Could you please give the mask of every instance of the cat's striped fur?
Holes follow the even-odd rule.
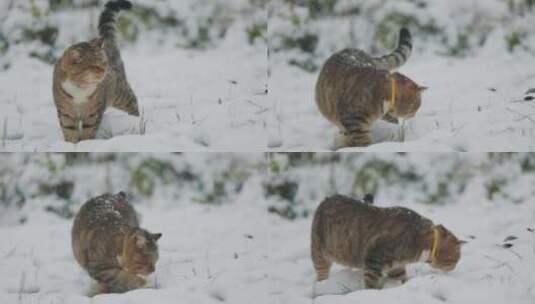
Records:
[[[460,247],[462,243],[449,231],[441,225],[434,225],[432,221],[421,216],[412,210],[401,207],[381,208],[340,195],[336,195],[327,198],[320,204],[315,213],[311,231],[311,258],[319,281],[327,279],[333,262],[349,267],[363,269],[365,274],[364,280],[367,288],[382,288],[385,277],[405,282],[407,278],[405,268],[407,264],[423,261],[428,263],[433,267],[446,271],[453,270],[460,258]]]
[[[81,140],[94,139],[101,122],[103,114],[107,106],[112,106],[135,116],[139,116],[137,99],[127,80],[123,63],[115,39],[115,19],[118,12],[122,10],[127,10],[131,8],[131,2],[124,0],[115,0],[107,3],[99,19],[99,37],[88,42],[81,42],[69,47],[55,65],[53,80],[53,95],[61,128],[66,141],[75,143]]]
[[[158,251],[157,240],[161,237],[161,233],[153,234],[139,227],[139,221],[134,209],[127,201],[124,192],[116,194],[105,194],[94,198],[85,203],[76,215],[72,229],[72,248],[75,258],[79,264],[92,278],[98,282],[98,291],[117,293],[146,286],[146,280],[140,276],[151,274],[155,269],[155,265],[158,259]]]
[[[411,35],[407,29],[401,29],[397,48],[390,54],[375,58],[358,49],[345,49],[332,55],[324,64],[319,74],[315,90],[315,100],[319,110],[328,120],[337,125],[344,136],[344,146],[366,146],[372,143],[370,132],[371,124],[380,118],[396,123],[398,117],[405,118],[412,117],[419,108],[421,101],[420,93],[424,89],[402,74],[393,71],[406,62],[410,55],[412,48]]]

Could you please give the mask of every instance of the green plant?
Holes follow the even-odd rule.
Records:
[[[194,198],[195,201],[206,204],[214,204],[219,205],[230,201],[231,197],[241,192],[243,185],[250,175],[250,168],[246,168],[239,162],[231,161],[223,172],[214,175],[212,181],[208,183],[209,187],[199,187],[200,195]],[[200,184],[205,184],[204,182]]]
[[[436,23],[433,18],[426,21],[422,21],[415,15],[407,14],[396,11],[394,11],[387,14],[380,20],[378,22],[375,30],[374,39],[373,51],[377,51],[381,49],[391,49],[395,47],[397,43],[397,41],[391,38],[396,35],[402,27],[409,28],[413,31],[413,35],[428,36],[443,36],[443,31]]]
[[[259,23],[254,23],[247,27],[246,30],[249,44],[254,44],[257,39],[265,40],[265,38],[267,31],[267,22],[261,22]]]
[[[415,168],[401,169],[396,163],[379,159],[375,159],[367,162],[361,167],[357,169],[353,185],[354,193],[363,194],[369,193],[375,196],[381,186],[388,186],[394,184],[398,185],[412,183],[420,180],[423,178],[413,169]]]
[[[199,198],[195,199],[197,202],[205,204],[214,204],[219,205],[223,203],[227,199],[229,194],[226,189],[226,181],[217,179],[213,181],[211,189],[206,193]]]
[[[503,188],[506,186],[507,182],[505,179],[500,178],[498,179],[492,179],[489,181],[485,183],[485,188],[487,192],[486,194],[487,198],[488,199],[492,201],[496,199],[499,195],[503,194]]]
[[[524,32],[513,31],[513,32],[508,33],[505,37],[507,48],[509,52],[513,52],[516,48],[522,45],[522,41],[527,37],[527,34]]]
[[[138,40],[140,30],[136,23],[136,19],[135,21],[132,17],[121,15],[117,18],[116,26],[118,31],[123,38],[130,42],[134,42]]]
[[[317,34],[309,33],[304,33],[299,36],[287,36],[283,37],[283,41],[282,46],[287,49],[292,49],[296,48],[306,53],[313,53],[316,49],[318,44],[319,38]]]
[[[149,197],[153,195],[157,182],[165,184],[184,182],[190,182],[198,178],[188,169],[178,172],[171,162],[155,158],[146,158],[137,167],[132,170],[130,182],[130,186],[142,196]]]
[[[10,45],[8,40],[6,36],[0,31],[0,56],[2,56],[6,54],[9,49]]]
[[[264,189],[265,197],[268,198],[274,196],[281,200],[285,200],[290,202],[294,202],[297,192],[299,186],[296,182],[288,180],[284,180],[282,181],[269,182],[264,184]]]
[[[39,195],[48,195],[53,194],[62,199],[67,200],[71,198],[74,188],[74,182],[63,180],[57,183],[42,182],[39,186]]]
[[[307,72],[312,73],[318,70],[320,68],[319,67],[313,58],[307,58],[303,60],[294,59],[290,59],[288,62],[289,65],[297,67]]]
[[[308,0],[308,6],[309,14],[311,18],[317,18],[325,16],[333,15],[335,11],[335,7],[338,1],[339,0]]]

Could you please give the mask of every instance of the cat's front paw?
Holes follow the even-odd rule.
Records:
[[[96,290],[96,294],[102,294],[110,292],[110,290],[106,284],[102,283],[97,283]]]
[[[140,115],[139,109],[137,107],[133,109],[129,111],[128,110],[128,114],[136,117],[139,117]]]
[[[137,277],[138,281],[137,279],[137,288],[143,288],[148,287],[148,283],[147,280],[141,277]]]
[[[382,117],[382,121],[383,120],[390,123],[395,124],[399,124],[399,119],[396,117],[395,117],[389,113],[387,113]]]
[[[143,288],[148,287],[148,283],[144,278],[137,276],[135,276],[128,282],[127,287],[129,290]]]

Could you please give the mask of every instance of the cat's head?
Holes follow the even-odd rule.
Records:
[[[163,235],[160,233],[152,233],[140,228],[135,228],[132,232],[127,235],[124,243],[123,244],[124,255],[122,260],[123,266],[128,272],[140,275],[147,275],[155,271],[155,265],[158,260],[159,256],[157,241]]]
[[[451,232],[441,225],[437,225],[434,232],[435,244],[436,248],[430,257],[430,263],[432,267],[440,269],[444,271],[452,271],[456,266],[460,258],[461,254],[461,247],[465,242],[460,240]]]
[[[104,78],[108,70],[108,60],[103,48],[103,41],[100,37],[87,42],[78,43],[68,48],[60,60],[60,67],[66,75],[67,79],[79,86],[83,87],[100,83]]]
[[[395,71],[391,76],[395,82],[395,100],[393,105],[391,105],[391,115],[402,118],[410,118],[414,116],[420,107],[421,103],[421,93],[427,88],[418,85],[413,81],[407,77]]]

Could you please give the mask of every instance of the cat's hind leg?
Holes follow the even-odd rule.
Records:
[[[387,274],[390,279],[401,281],[401,283],[405,283],[408,279],[405,267],[403,266],[401,267],[395,268],[389,271],[388,274]]]
[[[382,289],[384,284],[385,279],[383,273],[385,269],[385,265],[391,264],[388,260],[385,254],[387,251],[384,246],[385,240],[377,239],[368,249],[365,255],[364,264],[364,280],[366,288],[378,289]]]
[[[383,115],[382,120],[383,120],[387,122],[395,124],[399,124],[399,119],[393,116],[389,113],[387,113]]]
[[[368,262],[366,263],[370,265],[366,265],[364,272],[364,280],[366,288],[377,289],[382,289],[382,288],[384,284],[384,277],[382,276],[382,272],[379,265],[375,265],[374,262]]]
[[[316,272],[316,277],[317,281],[322,281],[328,279],[331,266],[332,266],[332,262],[329,258],[324,256],[321,252],[313,252],[312,257],[313,264]]]
[[[120,293],[128,291],[133,289],[142,288],[147,286],[146,280],[136,275],[129,273],[118,267],[107,267],[104,265],[100,266],[95,266],[89,269],[89,273],[91,277],[95,279],[98,283],[98,288],[99,292],[114,293]]]
[[[122,81],[118,83],[115,93],[113,97],[110,101],[110,105],[113,107],[123,111],[129,114],[129,115],[138,116],[140,115],[139,111],[138,102],[136,97],[133,91],[129,85],[126,81]]]
[[[358,147],[369,146],[372,142],[370,126],[369,118],[366,114],[350,113],[340,113],[339,116],[340,120],[340,124],[341,130],[344,136],[344,142],[347,147]]]
[[[317,220],[322,216],[317,214],[316,214],[313,221],[311,237],[311,257],[312,261],[316,274],[317,281],[320,281],[328,279],[330,269],[332,265],[332,261],[325,253],[323,249],[322,242],[322,237],[323,239],[321,220]]]

